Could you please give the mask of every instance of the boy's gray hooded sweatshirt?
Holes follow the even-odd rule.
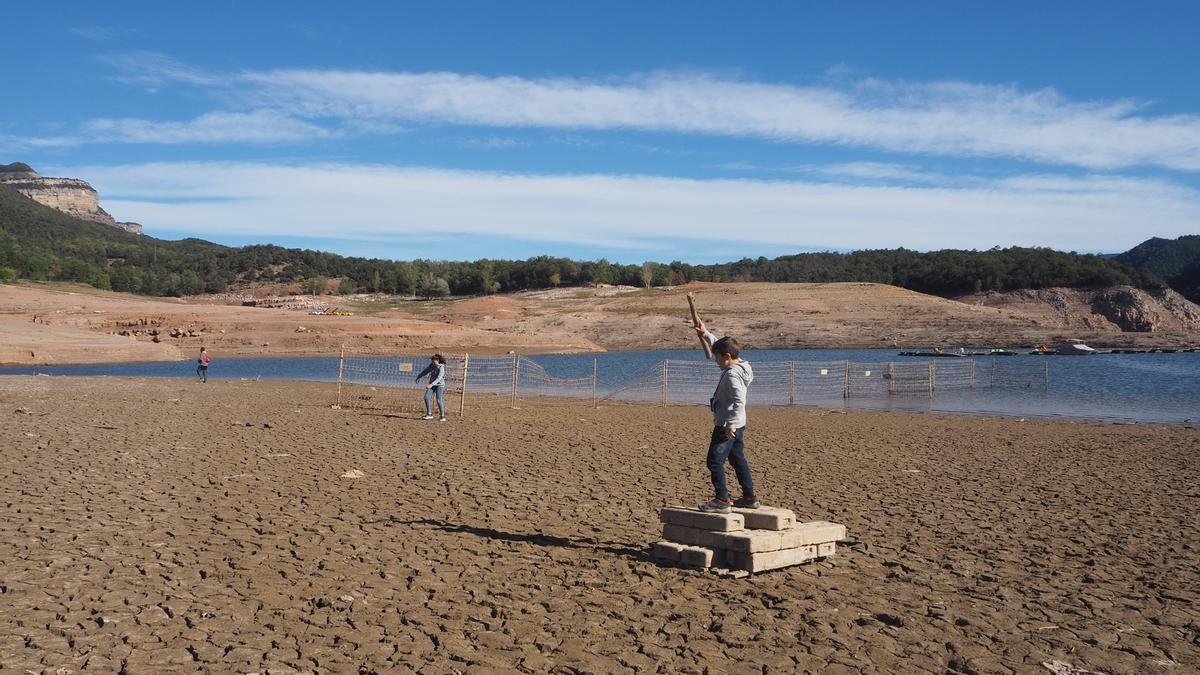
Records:
[[[750,363],[744,360],[741,360],[722,370],[721,376],[710,402],[714,415],[714,426],[740,428],[747,424],[746,405],[748,387],[754,377]],[[705,332],[704,337],[711,346],[719,339],[711,332]]]

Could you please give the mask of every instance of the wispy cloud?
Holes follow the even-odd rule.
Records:
[[[391,120],[427,124],[570,130],[631,130],[760,138],[776,142],[845,145],[903,153],[974,157],[999,157],[1100,169],[1153,165],[1188,171],[1200,171],[1200,115],[1153,115],[1148,104],[1131,100],[1073,101],[1050,89],[1028,91],[1009,86],[956,82],[891,82],[868,80],[808,87],[736,80],[692,74],[660,73],[603,79],[497,77],[444,72],[424,73],[285,69],[216,75],[189,68],[167,57],[142,54],[119,64],[132,80],[145,83],[171,80],[229,90],[249,107],[276,107],[288,115],[359,120]]]
[[[493,137],[482,138],[468,138],[460,140],[460,145],[464,147],[480,149],[511,149],[523,146],[524,142],[519,139],[507,137]]]
[[[106,63],[117,71],[116,80],[128,84],[154,87],[169,83],[180,83],[208,87],[217,87],[230,82],[230,78],[207,72],[202,69],[191,66],[160,52],[139,51],[119,54],[111,54],[98,57],[100,61]]]
[[[867,79],[807,87],[735,80],[695,74],[660,73],[605,79],[494,77],[465,74],[282,69],[221,74],[193,67],[160,53],[142,52],[104,57],[118,71],[117,80],[154,90],[171,83],[196,87],[219,99],[224,109],[244,112],[212,112],[188,123],[148,120],[96,120],[85,128],[89,133],[109,126],[119,133],[108,136],[73,138],[75,143],[140,138],[144,142],[186,143],[191,130],[199,143],[221,138],[210,126],[237,113],[264,119],[271,110],[284,125],[278,134],[247,133],[244,141],[302,142],[338,133],[347,135],[407,133],[416,125],[454,125],[508,129],[529,128],[552,131],[551,142],[594,144],[583,131],[624,130],[764,139],[770,142],[820,144],[912,155],[1000,158],[1103,170],[1152,165],[1180,171],[1200,171],[1200,114],[1153,115],[1148,104],[1130,100],[1076,102],[1049,89],[1026,91],[1016,87],[958,82],[889,82]],[[624,139],[625,148],[657,153],[661,148]]]
[[[892,163],[870,162],[850,162],[830,165],[792,166],[791,170],[844,179],[890,182],[905,182],[944,185],[953,184],[961,178],[924,170],[911,165]]]
[[[431,234],[500,235],[522,240],[651,249],[650,241],[676,240],[727,241],[732,237],[747,245],[806,248],[989,248],[996,245],[1033,245],[1086,251],[1127,249],[1150,234],[1171,237],[1191,232],[1200,220],[1200,193],[1163,180],[1110,177],[1027,176],[962,188],[840,185],[836,183],[800,181],[696,180],[650,176],[577,175],[569,176],[450,171],[416,167],[331,164],[291,166],[235,163],[173,163],[120,166],[59,167],[59,173],[87,178],[104,194],[106,208],[118,217],[143,223],[151,231],[207,236],[224,234],[388,239]],[[1151,223],[1153,229],[1130,227],[1130,223]],[[440,253],[454,259],[453,250]]]
[[[177,144],[182,143],[282,143],[308,141],[334,136],[335,132],[305,121],[287,117],[275,111],[259,110],[247,113],[213,112],[184,122],[156,121],[133,118],[91,120],[85,127],[83,138],[95,142],[146,143]]]
[[[923,170],[913,165],[881,162],[853,162],[829,164],[790,164],[780,165],[758,164],[743,160],[738,160],[713,165],[713,168],[729,171],[775,174],[806,175],[850,182],[874,184],[919,183],[944,186],[955,186],[966,181],[978,183],[977,179],[960,176],[953,176]]]

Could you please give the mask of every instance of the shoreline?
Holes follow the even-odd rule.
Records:
[[[1200,430],[1200,421],[1135,419],[1096,415],[1092,416],[1060,414],[1012,413],[989,411],[944,410],[897,407],[881,408],[862,406],[829,407],[800,403],[790,405],[778,404],[755,404],[752,400],[748,407],[754,411],[793,411],[812,414],[865,414],[963,417],[1023,423],[1030,419],[1038,422],[1071,424],[1103,424],[1115,426],[1157,426]],[[183,385],[195,384],[195,378],[184,375],[121,375],[25,373],[0,373],[0,381],[11,378],[58,378],[130,381],[137,380],[171,381]],[[335,385],[337,380],[264,377],[223,378],[209,374],[212,382],[243,383],[260,382]],[[648,406],[643,401],[609,400],[595,407],[583,406],[596,410],[624,406]],[[544,397],[559,405],[583,405],[580,400],[567,397]],[[667,408],[689,408],[704,407],[701,403],[672,402]],[[647,407],[655,409],[664,407],[655,403]],[[420,390],[414,390],[413,397],[417,396]],[[85,366],[102,364],[75,364]]]

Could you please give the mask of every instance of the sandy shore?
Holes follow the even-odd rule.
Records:
[[[827,562],[734,580],[653,565],[644,553],[658,533],[657,510],[665,504],[696,503],[707,495],[703,460],[707,411],[697,407],[575,406],[479,410],[441,425],[404,416],[331,409],[332,387],[305,383],[2,377],[0,381],[0,607],[0,672],[53,672],[264,671],[512,672],[656,670],[679,672],[1048,672],[1043,662],[1107,672],[1193,672],[1200,667],[1199,429],[880,413],[760,409],[751,412],[750,457],[766,502],[847,525],[853,542]]]

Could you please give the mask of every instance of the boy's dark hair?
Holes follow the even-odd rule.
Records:
[[[439,353],[440,354],[436,354],[432,357],[441,364],[445,365],[446,364],[446,360],[444,356]]]
[[[718,340],[712,345],[712,349],[715,354],[723,354],[733,359],[739,358],[740,352],[740,346],[737,340],[729,335]]]

